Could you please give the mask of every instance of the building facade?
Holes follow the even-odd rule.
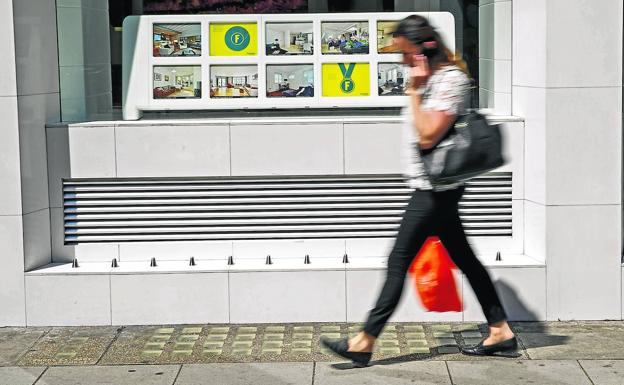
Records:
[[[384,273],[384,262],[405,190],[401,185],[398,149],[401,122],[396,110],[328,109],[304,113],[297,109],[253,113],[241,112],[150,114],[137,121],[124,121],[114,106],[121,97],[121,30],[116,19],[121,2],[75,0],[0,0],[0,27],[6,36],[7,58],[0,65],[0,108],[6,120],[0,132],[0,243],[2,247],[0,278],[0,325],[18,326],[252,322],[361,321],[371,305]],[[505,128],[508,165],[472,185],[471,196],[464,202],[466,225],[473,246],[490,271],[512,320],[623,319],[622,216],[622,86],[623,8],[621,0],[590,0],[416,1],[358,2],[336,12],[450,12],[454,18],[455,46],[462,50],[479,84],[473,100]],[[458,274],[466,309],[462,313],[434,314],[422,311],[412,290],[408,290],[395,321],[476,321],[484,319],[466,281]],[[308,1],[308,12],[334,12],[326,2]],[[124,2],[127,13],[142,13],[148,2]]]

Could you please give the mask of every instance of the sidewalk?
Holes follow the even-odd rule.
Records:
[[[624,322],[563,322],[559,323],[513,323],[513,327],[523,347],[516,358],[476,358],[460,355],[458,347],[479,340],[487,329],[483,325],[463,324],[390,324],[381,336],[371,367],[353,370],[349,363],[342,362],[318,347],[318,338],[322,335],[338,337],[354,333],[359,325],[335,324],[232,325],[194,325],[54,328],[0,328],[0,385],[43,384],[152,384],[156,385],[225,384],[495,384],[624,384]]]

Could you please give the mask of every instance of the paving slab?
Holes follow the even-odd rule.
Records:
[[[35,382],[43,372],[45,369],[45,367],[0,367],[0,385],[31,385],[35,383]]]
[[[251,383],[255,385],[270,385],[295,384],[299,385],[312,384],[313,370],[313,363],[223,363],[219,364],[204,364],[184,365],[176,381],[176,385],[203,385],[209,383],[217,384],[240,385],[247,385]]]
[[[509,361],[452,362],[446,363],[454,385],[497,385],[501,384],[510,385],[541,384],[556,385],[592,385],[579,364],[575,361]]]
[[[172,385],[180,369],[180,365],[159,365],[125,366],[75,366],[51,367],[46,371],[38,382],[38,384],[52,385],[83,385],[88,383],[90,385],[135,385],[139,384],[144,385]]]
[[[77,365],[92,365],[97,363],[117,334],[119,329],[116,327],[60,327],[50,329],[47,333],[38,340],[18,362],[20,366]]]
[[[595,385],[622,385],[624,382],[624,361],[618,360],[583,360],[579,362],[587,374]]]
[[[16,365],[20,357],[30,349],[40,337],[50,329],[44,328],[16,328],[8,327],[6,328],[0,328],[0,366],[7,366]]]
[[[527,333],[519,332],[518,336],[528,355],[532,359],[624,359],[624,331],[603,329],[587,332],[560,329],[551,331],[545,334],[541,333]]]
[[[395,363],[384,365],[378,364],[364,368],[352,368],[351,363],[317,363],[315,373],[315,385],[353,384],[370,385],[384,385],[391,384],[395,385],[410,384],[420,384],[424,385],[435,384],[451,384],[447,369],[444,362],[430,362],[414,361],[408,362]]]

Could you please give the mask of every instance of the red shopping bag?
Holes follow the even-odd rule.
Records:
[[[429,237],[426,241],[409,268],[409,272],[414,278],[416,290],[424,306],[427,311],[442,312],[453,311],[457,312],[462,311],[463,306],[459,295],[453,272],[456,267],[450,258],[446,250],[438,237]]]

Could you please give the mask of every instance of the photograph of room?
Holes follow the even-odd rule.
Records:
[[[266,23],[266,55],[309,55],[313,54],[313,25],[310,21],[303,23]]]
[[[393,33],[398,25],[398,21],[379,21],[377,24],[377,43],[378,53],[399,53],[400,51],[393,41]]]
[[[258,68],[254,65],[247,65],[239,66],[226,65],[222,66],[210,66],[211,79],[210,82],[211,87],[210,92],[210,97],[217,98],[258,97]]]
[[[187,98],[201,98],[201,66],[155,66],[153,70],[153,95],[154,99]]]
[[[314,97],[314,68],[313,64],[294,64],[290,65],[267,65],[267,97]]]
[[[404,65],[399,63],[380,63],[378,66],[378,96],[400,96],[404,95],[405,87],[405,77],[406,69]]]
[[[153,56],[201,56],[201,26],[198,24],[154,24],[153,37]]]
[[[368,22],[324,22],[321,24],[322,36],[322,54],[365,54],[369,53],[369,35]]]

